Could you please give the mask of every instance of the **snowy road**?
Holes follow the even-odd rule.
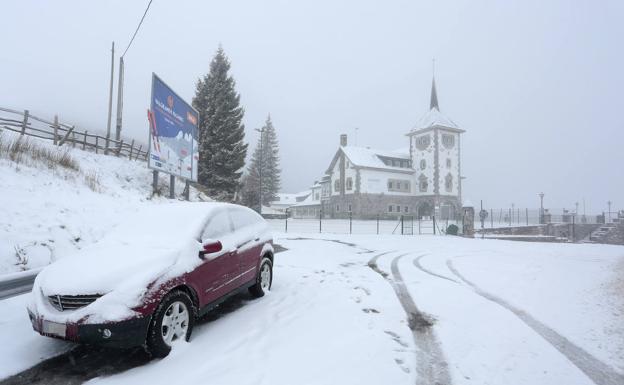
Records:
[[[44,383],[80,383],[91,378],[90,383],[169,383],[172,373],[183,383],[246,384],[561,384],[620,385],[624,380],[624,248],[616,246],[524,243],[426,236],[303,235],[279,234],[276,241],[289,249],[276,256],[275,279],[271,293],[258,301],[240,295],[199,323],[190,343],[180,343],[167,359],[150,361],[139,351],[110,352],[80,347],[64,354],[72,345],[40,337],[32,332],[23,306],[27,294],[0,302],[0,312],[11,315],[0,320],[0,379],[21,372],[21,376],[6,378],[1,384]]]

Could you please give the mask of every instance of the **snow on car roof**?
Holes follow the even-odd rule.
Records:
[[[155,244],[167,244],[179,242],[197,236],[204,226],[210,214],[216,209],[234,206],[230,204],[214,202],[187,202],[156,205],[151,205],[141,208],[126,221],[117,226],[104,238],[131,244],[140,244],[144,243]]]

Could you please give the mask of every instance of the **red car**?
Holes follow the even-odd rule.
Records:
[[[82,343],[124,347],[143,345],[156,357],[167,356],[175,340],[188,340],[193,330],[194,321],[233,294],[248,290],[254,297],[261,297],[271,288],[274,256],[272,235],[265,220],[255,212],[245,207],[220,203],[175,203],[149,206],[132,215],[132,219],[124,222],[99,241],[74,255],[63,258],[44,269],[35,280],[28,312],[33,328],[42,335]]]

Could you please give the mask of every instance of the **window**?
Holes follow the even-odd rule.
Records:
[[[408,213],[409,211],[409,207],[408,206],[404,206],[404,213]]]
[[[398,205],[396,207],[396,212],[399,213],[401,212],[401,207],[402,206]]]
[[[261,221],[259,215],[252,211],[240,208],[230,209],[230,214],[234,228],[237,230],[249,226],[256,224]]]
[[[451,168],[451,160],[452,159],[448,158],[446,160],[446,166],[447,168]]]
[[[353,182],[351,177],[348,177],[346,180],[346,190],[352,190],[353,186]]]
[[[390,205],[388,207],[388,212],[391,212],[389,213],[393,212],[393,207],[394,206]]]
[[[423,174],[421,174],[419,178],[419,191],[422,192],[427,192],[428,188],[428,182],[427,177]]]
[[[420,169],[423,170],[426,168],[427,163],[425,159],[421,159],[420,162]]]
[[[314,198],[315,196],[314,200],[319,200],[320,197],[318,192],[315,192]]]
[[[411,188],[411,184],[409,180],[403,180],[389,179],[388,182],[388,191],[403,192],[410,192]]]
[[[334,182],[334,190],[335,192],[339,192],[340,188],[340,180],[338,179],[337,178]]]
[[[340,212],[340,206],[338,205],[336,205],[336,212]]]
[[[232,227],[229,214],[226,210],[222,210],[212,216],[212,218],[209,221],[201,236],[201,240],[206,240],[210,239],[217,240],[226,234],[232,231]]]
[[[446,192],[452,192],[453,188],[453,178],[451,174],[449,172],[445,178],[445,188]]]
[[[348,204],[348,212],[352,212],[352,205],[350,204]]]

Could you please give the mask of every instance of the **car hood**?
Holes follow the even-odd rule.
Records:
[[[123,320],[136,315],[133,309],[142,304],[143,297],[151,283],[167,280],[192,270],[200,259],[191,257],[198,252],[199,242],[190,242],[184,247],[138,247],[134,245],[109,243],[105,246],[96,244],[83,250],[76,254],[62,259],[45,268],[37,277],[34,284],[32,302],[28,307],[50,320],[58,322],[72,322],[82,320],[88,323]],[[59,312],[50,305],[47,297],[54,295],[103,295],[98,300],[87,306],[74,311]]]
[[[43,295],[60,295],[105,294],[125,286],[145,286],[162,274],[175,264],[179,256],[175,250],[158,248],[154,249],[127,246],[123,248],[99,248],[91,247],[71,256],[62,259],[50,265],[40,273],[39,283]]]

